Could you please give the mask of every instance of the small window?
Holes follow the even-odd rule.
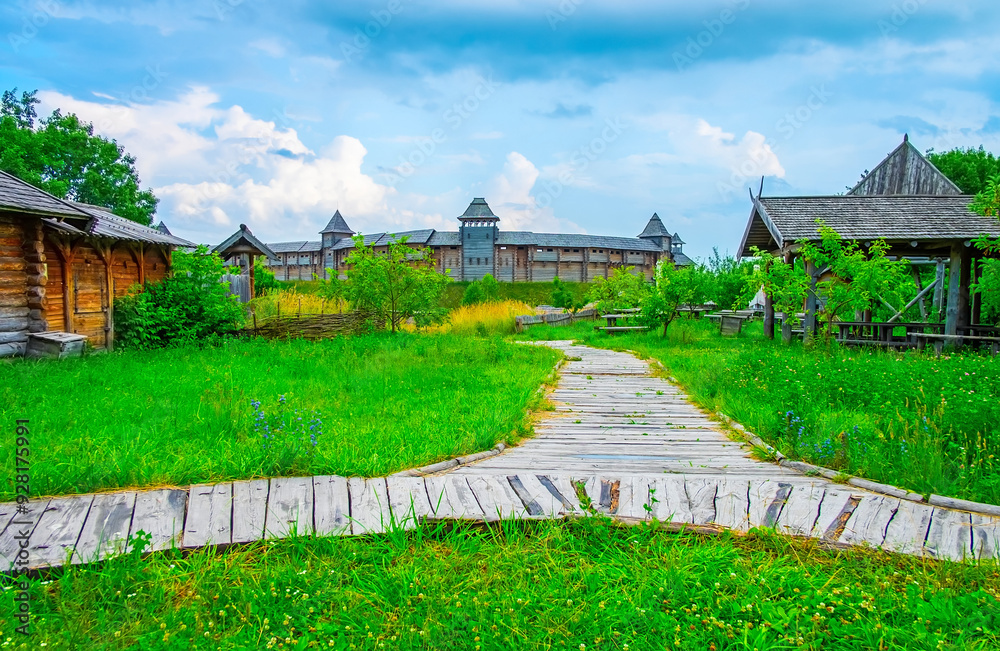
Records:
[[[457,250],[457,247],[453,246],[448,248],[450,248],[450,250]]]
[[[547,249],[548,252],[553,252],[553,249],[549,248],[551,249]]]
[[[501,245],[500,250],[507,250],[507,247],[506,246],[502,246]]]
[[[571,252],[575,253],[579,253],[579,250],[577,249],[575,249]]]
[[[519,246],[518,248],[517,246],[517,250],[524,250],[524,247],[523,246]]]
[[[539,249],[541,248],[537,249],[537,252],[543,252],[543,249]]]

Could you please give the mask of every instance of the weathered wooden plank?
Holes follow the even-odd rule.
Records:
[[[516,518],[524,517],[527,513],[524,506],[511,487],[505,476],[475,476],[469,478],[469,485],[484,513],[484,517],[489,520]]]
[[[818,518],[820,508],[826,489],[821,485],[813,484],[794,486],[781,512],[776,524],[777,530],[788,535],[803,536],[811,536]]]
[[[136,496],[129,543],[141,531],[150,535],[150,543],[146,551],[158,551],[182,545],[188,491],[180,489],[159,489],[161,490],[139,492]]]
[[[1000,518],[973,514],[971,518],[973,543],[973,556],[980,560],[1000,559]]]
[[[913,555],[922,555],[934,507],[924,504],[919,504],[904,500],[900,500],[896,513],[887,528],[883,548],[894,552]]]
[[[693,523],[693,516],[683,477],[659,477],[650,483],[650,497],[651,517],[661,522],[682,523]]]
[[[748,521],[750,527],[760,527],[771,528],[775,526],[787,499],[791,492],[791,484],[770,480],[762,481],[751,481],[748,490]]]
[[[391,527],[392,520],[385,479],[381,478],[367,479],[353,477],[348,479],[348,486],[351,508],[351,527],[354,535],[383,533]]]
[[[887,528],[899,505],[899,499],[872,495],[865,495],[847,522],[845,529],[839,540],[844,543],[855,545],[863,544],[875,548],[881,547],[885,539]]]
[[[424,477],[429,500],[437,518],[459,518],[480,519],[484,518],[484,513],[470,487],[466,478],[459,476],[448,475],[444,476]]]
[[[405,528],[414,528],[427,517],[431,516],[434,512],[430,504],[423,477],[389,477],[386,479],[388,497],[393,520],[397,525],[401,525]]]
[[[931,521],[924,547],[927,554],[935,558],[960,561],[973,556],[971,516],[969,513],[939,508],[935,508],[931,517]]]
[[[197,548],[211,545],[229,545],[232,541],[233,491],[232,482],[212,485],[195,485],[190,488],[187,515],[184,525],[183,544],[184,548]]]
[[[716,513],[715,524],[738,531],[746,531],[750,528],[748,516],[749,508],[748,498],[749,488],[749,481],[732,480],[727,478],[719,481],[716,498],[715,509]]]
[[[713,479],[699,479],[685,478],[685,490],[690,506],[693,524],[700,525],[709,524],[716,521],[716,504],[718,485],[718,481]]]
[[[314,522],[316,535],[321,536],[350,534],[351,530],[350,521],[350,501],[347,478],[339,476],[317,476],[313,478],[314,500]]]
[[[51,506],[51,500],[46,499],[29,501],[25,506],[27,513],[17,514],[15,504],[4,512],[13,511],[13,515],[7,519],[6,526],[0,537],[0,571],[7,571],[12,568],[19,557],[22,562],[18,567],[24,567],[23,561],[27,561],[29,567],[37,567],[49,564],[47,561],[40,559],[38,551],[40,542],[43,546],[42,551],[47,553],[47,546],[59,544],[58,534],[64,534],[69,527],[59,526],[59,521],[71,498],[64,498],[55,506]],[[57,554],[53,551],[54,563],[58,564],[65,560],[66,552],[61,550]],[[43,529],[38,529],[42,519],[50,509],[53,511]],[[76,528],[75,535],[78,536],[86,510]],[[76,536],[68,545],[76,545]]]
[[[265,479],[233,482],[232,488],[233,494],[232,519],[232,543],[246,543],[263,539],[270,482]]]
[[[562,506],[562,511],[566,513],[570,513],[579,515],[583,513],[575,487],[569,476],[563,475],[549,474],[547,475],[536,475],[536,477],[543,486]]]
[[[291,478],[271,478],[266,510],[264,539],[280,538],[290,536],[305,536],[312,535],[314,531],[313,520],[313,484],[311,478],[295,477]]]
[[[135,505],[136,492],[95,494],[76,545],[76,551],[72,559],[73,563],[90,563],[123,551],[129,536],[131,523]]]
[[[842,534],[848,521],[861,500],[861,496],[850,492],[833,488],[826,488],[820,507],[819,514],[811,536],[828,540],[838,540]]]

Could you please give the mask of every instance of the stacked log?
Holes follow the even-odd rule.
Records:
[[[28,283],[28,266],[23,248],[25,242],[24,233],[20,224],[9,217],[0,217],[0,357],[5,357],[23,354],[26,346],[31,310],[27,293]]]

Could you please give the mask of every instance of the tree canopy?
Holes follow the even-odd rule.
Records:
[[[35,96],[37,91],[21,93],[19,98],[16,88],[4,92],[0,101],[0,169],[58,197],[103,207],[117,215],[147,225],[151,224],[158,200],[149,189],[143,191],[135,165],[135,158],[116,142],[95,134],[93,124],[82,121],[74,114],[63,114],[58,108],[47,118],[38,119],[35,105],[40,102]]]
[[[928,151],[927,156],[928,160],[957,185],[965,194],[974,195],[984,191],[990,178],[994,176],[1000,175],[1000,160],[981,145],[977,148],[957,148],[944,152]]]

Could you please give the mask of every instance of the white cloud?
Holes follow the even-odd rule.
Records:
[[[506,230],[525,230],[543,232],[584,232],[582,228],[573,222],[556,216],[550,204],[550,194],[544,194],[541,200],[531,193],[540,174],[535,165],[519,152],[511,152],[507,157],[502,172],[494,177],[487,185],[486,199],[495,213],[500,217],[502,226]]]

